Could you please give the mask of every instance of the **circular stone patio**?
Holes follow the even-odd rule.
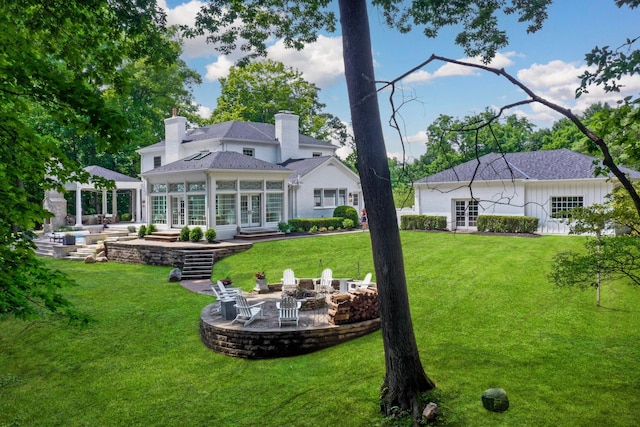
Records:
[[[201,309],[200,334],[205,345],[216,352],[235,357],[254,359],[285,357],[305,354],[325,348],[374,332],[380,328],[380,318],[342,325],[333,325],[328,322],[327,306],[313,310],[303,310],[299,312],[300,320],[298,326],[288,326],[279,327],[276,303],[281,297],[280,291],[261,294],[255,293],[243,293],[250,305],[263,301],[263,318],[258,318],[248,326],[223,319],[220,314],[210,314],[213,303]],[[182,281],[184,287],[193,291],[213,296],[210,280]]]

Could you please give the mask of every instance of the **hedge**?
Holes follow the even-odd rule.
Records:
[[[343,222],[344,218],[331,217],[329,218],[306,218],[290,219],[288,222],[290,226],[293,231],[309,231],[315,225],[319,230],[322,226],[328,229],[331,225],[335,229],[343,227]]]
[[[401,218],[401,230],[446,230],[447,226],[447,221],[446,216],[411,215],[403,215]]]
[[[357,210],[351,206],[343,205],[344,206],[339,206],[335,208],[333,213],[333,217],[345,218],[349,218],[353,221],[354,225],[358,225],[360,219],[359,214]]]
[[[487,215],[479,215],[477,219],[477,230],[483,232],[494,232],[517,233],[534,233],[538,227],[538,218],[525,216],[509,216]]]

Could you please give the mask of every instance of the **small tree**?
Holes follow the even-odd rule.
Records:
[[[199,227],[195,227],[190,231],[189,235],[189,239],[193,242],[199,242],[203,237],[203,232],[201,228]]]
[[[215,242],[217,234],[216,230],[212,228],[210,228],[205,231],[205,238],[208,243],[212,243]]]
[[[181,241],[189,241],[190,237],[190,229],[188,226],[184,226],[181,230],[180,232],[180,236],[179,237]]]

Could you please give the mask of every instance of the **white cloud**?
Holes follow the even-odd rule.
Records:
[[[432,73],[423,70],[419,70],[406,77],[403,81],[406,83],[425,83],[437,78],[459,76],[478,75],[478,70],[474,68],[466,66],[450,63],[446,63]],[[487,65],[494,68],[504,68],[513,64],[512,57],[516,55],[515,51],[505,53],[497,53],[490,64]],[[459,61],[475,64],[483,64],[480,57],[466,58],[459,59]]]
[[[210,117],[212,112],[211,108],[202,105],[198,105],[197,113],[196,114],[201,117],[206,119]]]
[[[228,56],[223,55],[218,57],[216,61],[205,66],[207,71],[205,76],[205,80],[210,81],[217,81],[221,77],[225,77],[229,74],[229,69],[234,65],[234,61],[230,60]]]
[[[268,48],[268,57],[272,59],[280,62],[301,72],[306,80],[320,87],[329,86],[344,76],[344,69],[342,53],[342,42],[341,37],[327,37],[320,34],[317,41],[306,46],[301,50],[289,49],[285,47],[284,43],[281,39]]]

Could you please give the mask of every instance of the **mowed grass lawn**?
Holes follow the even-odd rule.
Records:
[[[394,425],[379,416],[378,392],[384,373],[384,356],[380,332],[302,357],[249,361],[216,354],[200,343],[198,314],[213,298],[196,294],[167,279],[170,268],[110,263],[89,265],[67,261],[44,260],[74,277],[80,285],[64,292],[71,300],[96,320],[86,328],[70,327],[62,323],[7,321],[0,322],[0,426],[359,426]],[[439,387],[432,397],[440,403],[440,426],[637,426],[640,416],[640,289],[619,283],[603,288],[601,308],[595,307],[595,290],[575,291],[554,288],[545,278],[552,256],[559,250],[582,248],[583,237],[549,237],[531,238],[412,232],[402,233],[413,324],[424,368]],[[368,232],[259,243],[250,250],[217,262],[213,278],[231,277],[248,292],[254,287],[254,273],[264,269],[270,282],[278,282],[284,268],[293,268],[299,277],[317,277],[323,267],[333,268],[334,277],[354,277],[374,270]],[[512,405],[506,413],[491,413],[482,408],[479,395],[490,387],[504,387]]]

